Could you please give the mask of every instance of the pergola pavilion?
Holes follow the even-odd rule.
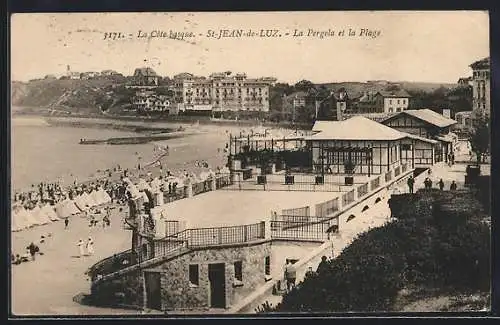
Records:
[[[400,164],[400,141],[408,135],[362,116],[356,116],[344,121],[318,121],[313,128],[314,135],[305,138],[308,147],[312,152],[312,163],[313,169],[316,173],[345,174],[381,174],[395,167]]]

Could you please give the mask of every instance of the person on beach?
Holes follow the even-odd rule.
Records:
[[[288,264],[286,264],[285,269],[285,277],[287,285],[287,290],[291,290],[295,285],[296,279],[296,270],[295,266],[290,262],[292,261],[288,261]]]
[[[67,217],[66,216],[64,220],[65,228],[63,229],[67,229],[69,224],[69,218]]]
[[[450,190],[453,191],[457,190],[457,185],[454,180],[453,182],[452,180],[452,182],[450,186]]]
[[[409,189],[409,193],[412,194],[413,194],[414,188],[414,180],[413,176],[410,176],[410,177],[407,182],[408,187]]]
[[[85,252],[84,251],[84,245],[85,245],[82,239],[81,238],[77,244],[79,251],[79,257],[80,257],[84,256]]]
[[[441,191],[444,189],[444,182],[442,178],[441,178],[438,184]]]
[[[319,275],[320,274],[324,272],[328,269],[328,263],[327,258],[326,256],[322,256],[321,261],[318,266],[316,271]]]
[[[91,237],[89,237],[86,245],[87,250],[88,254],[89,255],[93,255],[94,253],[94,246],[93,248],[94,243]]]
[[[314,276],[315,274],[314,270],[313,272],[313,267],[309,265],[305,274],[305,278],[309,278]]]
[[[27,248],[27,249],[29,252],[32,261],[35,261],[35,256],[38,251],[39,253],[39,249],[32,241]]]

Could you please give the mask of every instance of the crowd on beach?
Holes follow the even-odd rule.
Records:
[[[152,163],[143,165],[139,163],[131,169],[123,168],[119,165],[103,171],[97,171],[96,175],[101,174],[99,178],[79,183],[75,180],[71,185],[64,185],[60,182],[43,182],[31,185],[27,190],[15,192],[12,198],[12,204],[11,231],[18,231],[62,220],[64,221],[64,231],[70,228],[70,218],[76,216],[87,218],[89,222],[89,227],[95,227],[101,224],[103,228],[110,226],[111,220],[109,211],[121,205],[126,205],[131,197],[144,194],[144,190],[157,193],[162,192],[164,197],[170,201],[179,198],[179,193],[183,193],[185,185],[203,182],[215,176],[222,175],[229,175],[229,169],[226,165],[217,167],[213,170],[208,161],[204,160],[187,161],[177,170],[163,168],[162,156]],[[52,233],[41,234],[39,243],[29,242],[23,254],[11,253],[12,264],[19,264],[29,261],[34,261],[36,255],[44,255],[40,247],[46,241],[53,237]],[[90,236],[87,241],[81,239],[76,243],[79,257],[94,254],[94,242]],[[216,149],[218,154],[226,158],[229,148],[229,143],[222,147]],[[258,134],[249,128],[243,134],[251,133]],[[225,134],[230,134],[226,129]],[[168,156],[168,145],[166,151]],[[161,151],[165,152],[164,147]]]

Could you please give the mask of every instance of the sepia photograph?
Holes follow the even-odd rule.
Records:
[[[41,316],[186,317],[305,315],[359,313],[454,313],[491,311],[491,185],[490,20],[488,11],[399,11],[19,13],[10,16],[10,222],[9,307],[11,317]]]

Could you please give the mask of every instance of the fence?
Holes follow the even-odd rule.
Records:
[[[310,214],[310,207],[308,206],[305,207],[289,209],[286,209],[282,210],[282,215],[295,216],[309,216]]]
[[[201,194],[207,192],[211,190],[210,185],[211,180],[205,180],[200,182],[192,184],[192,191],[193,195],[196,195]]]
[[[104,276],[115,272],[125,268],[136,263],[135,257],[131,249],[115,254],[96,263],[88,269],[87,273],[93,281],[99,276]]]
[[[293,175],[277,174],[271,174],[269,175],[259,175],[250,179],[243,180],[241,176],[231,184],[233,186],[227,186],[226,189],[233,190],[285,191],[312,191],[335,192],[339,192],[344,184],[344,178],[336,175],[325,175],[325,177],[313,174],[297,174]]]
[[[342,206],[344,207],[353,202],[354,202],[354,190],[352,190],[348,192],[343,194],[342,197]]]
[[[372,180],[371,181],[371,186],[370,184],[371,190],[372,191],[373,191],[380,186],[380,176],[378,176],[378,177]]]
[[[385,181],[388,182],[392,179],[392,171],[389,171],[385,173]]]
[[[271,235],[273,239],[300,240],[316,240],[323,241],[329,239],[329,233],[338,231],[338,219],[324,220],[323,218],[309,217],[309,222],[306,223],[301,221],[283,220],[271,220]]]
[[[229,174],[225,174],[216,177],[216,189],[220,189],[228,186],[231,185],[231,181],[230,176]]]
[[[316,204],[315,209],[316,217],[325,217],[334,213],[335,212],[339,211],[339,200],[340,199],[336,198],[335,199],[327,201],[322,203]]]
[[[367,194],[368,192],[368,183],[366,183],[360,186],[358,186],[358,198],[360,198]]]

